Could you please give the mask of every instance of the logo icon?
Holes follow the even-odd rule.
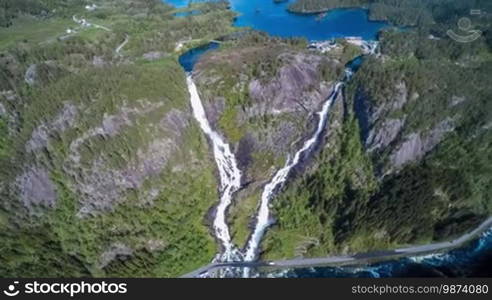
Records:
[[[18,290],[16,290],[16,285],[20,282],[16,281],[15,280],[14,284],[10,284],[7,289],[3,291],[4,294],[11,297],[16,296],[21,292]]]
[[[458,27],[462,32],[466,34],[467,35],[456,34],[453,30],[449,30],[447,31],[447,35],[454,40],[461,43],[469,43],[474,41],[478,39],[482,34],[483,33],[479,30],[473,29],[472,23],[470,19],[465,17],[458,20]],[[473,10],[471,14],[475,15],[477,14],[476,10]]]

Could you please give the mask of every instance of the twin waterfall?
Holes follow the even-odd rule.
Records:
[[[281,169],[277,171],[272,180],[265,186],[261,197],[261,201],[257,212],[255,228],[250,236],[244,253],[241,253],[232,241],[226,219],[226,212],[232,201],[233,194],[241,187],[241,172],[237,166],[237,162],[231,150],[229,145],[224,142],[219,134],[212,129],[209,123],[195,84],[192,79],[191,74],[187,75],[187,81],[193,113],[195,118],[199,123],[202,130],[209,139],[212,144],[215,160],[219,171],[220,177],[221,192],[220,201],[217,207],[213,225],[216,237],[221,243],[224,251],[215,258],[217,262],[245,261],[247,262],[256,260],[258,255],[261,241],[268,227],[272,224],[270,212],[270,201],[274,198],[275,194],[284,184],[288,178],[291,170],[298,165],[302,158],[310,152],[317,143],[326,125],[330,108],[337,97],[343,84],[342,81],[336,84],[329,98],[327,99],[318,115],[319,117],[317,129],[314,133],[311,138],[304,142],[303,147],[294,155],[293,159],[288,159],[285,166]],[[245,268],[242,276],[249,277],[249,269]]]

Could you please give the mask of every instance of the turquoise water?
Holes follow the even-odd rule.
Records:
[[[309,40],[325,40],[338,37],[357,36],[361,37],[367,40],[376,40],[378,31],[389,25],[383,22],[373,22],[368,20],[367,11],[360,9],[339,9],[329,12],[322,18],[316,15],[304,15],[289,13],[286,8],[289,2],[275,3],[271,0],[232,0],[232,9],[242,14],[236,19],[235,26],[248,26],[257,30],[264,31],[272,35],[283,37],[303,37]]]
[[[237,11],[239,15],[236,19],[234,25],[241,27],[248,27],[269,33],[271,35],[282,37],[304,37],[311,41],[318,40],[324,40],[341,37],[356,36],[364,38],[366,40],[373,40],[377,39],[377,33],[383,28],[389,25],[383,22],[373,22],[368,20],[367,11],[360,9],[340,9],[329,12],[322,19],[315,15],[302,15],[290,13],[286,9],[289,1],[275,4],[273,0],[230,0],[232,10]],[[218,45],[208,45],[197,49],[193,49],[181,56],[180,61],[186,72],[192,71],[194,65],[203,54],[209,50],[215,49]],[[186,7],[190,1],[188,0],[166,0],[164,1],[179,8]],[[189,12],[176,14],[180,17],[189,16]],[[193,0],[193,2],[202,2],[205,0]]]
[[[182,8],[187,7],[189,3],[194,3],[205,2],[208,0],[163,0],[163,2],[170,4],[176,7],[177,8]]]
[[[352,36],[356,36],[361,37],[367,40],[373,40],[377,39],[377,33],[383,28],[389,25],[384,22],[374,22],[368,20],[367,11],[360,9],[339,9],[331,11],[321,18],[316,15],[304,15],[289,13],[286,8],[289,2],[276,3],[272,0],[230,0],[232,9],[240,14],[235,21],[236,26],[247,27],[266,32],[271,35],[283,37],[303,37],[309,40],[325,40],[333,38]],[[189,1],[187,0],[166,0],[165,2],[169,3],[177,7],[186,7]]]

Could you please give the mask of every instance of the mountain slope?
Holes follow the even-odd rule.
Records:
[[[8,277],[31,276],[59,277],[78,276],[168,277],[179,275],[209,262],[217,252],[216,244],[207,228],[207,214],[218,198],[214,164],[205,138],[192,118],[184,73],[177,60],[176,46],[186,36],[198,43],[229,31],[233,13],[221,7],[207,4],[207,13],[186,19],[173,17],[174,9],[158,2],[128,1],[96,1],[95,11],[86,10],[86,1],[65,1],[66,10],[42,14],[21,10],[11,26],[0,29],[0,35],[8,37],[11,42],[1,45],[0,70],[0,217],[2,252],[0,256],[0,276]],[[33,39],[28,34],[33,21],[36,27],[48,27]]]

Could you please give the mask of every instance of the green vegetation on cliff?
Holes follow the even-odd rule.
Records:
[[[490,1],[486,0],[297,0],[289,5],[289,10],[298,13],[317,13],[339,8],[363,8],[369,10],[369,18],[372,20],[381,20],[388,21],[396,25],[411,26],[424,26],[447,23],[449,21],[454,25],[460,16],[466,16],[470,14],[470,9],[481,9],[484,11],[489,11],[491,7]]]
[[[234,240],[242,248],[250,232],[250,226],[261,195],[262,186],[269,180],[275,171],[284,165],[287,157],[295,152],[308,133],[314,130],[315,121],[313,117],[330,93],[333,83],[344,76],[343,64],[360,53],[351,45],[341,42],[340,52],[324,55],[307,50],[307,42],[301,39],[285,39],[270,37],[262,33],[250,32],[242,35],[237,39],[223,43],[219,49],[203,57],[196,67],[195,78],[212,124],[220,131],[235,148],[246,185],[237,195],[229,214],[229,221]]]
[[[360,141],[357,123],[354,117],[344,120],[341,128],[330,134],[330,146],[324,149],[313,164],[318,166],[315,170],[289,183],[285,191],[278,196],[274,203],[274,208],[278,225],[267,233],[264,248],[266,252],[266,258],[280,258],[304,256],[319,256],[344,251],[348,247],[354,252],[356,244],[339,243],[346,231],[347,219],[353,216],[353,210],[367,205],[369,197],[376,188],[376,183],[373,173],[371,162],[364,152]],[[383,240],[374,245],[383,248],[389,246]],[[371,246],[365,241],[361,241],[360,247],[364,249]]]
[[[210,262],[217,249],[207,227],[209,210],[218,201],[216,170],[209,147],[190,112],[184,72],[176,61],[180,52],[235,31],[231,26],[234,15],[225,2],[199,3],[177,10],[156,0],[93,0],[97,7],[92,11],[84,0],[0,0],[0,245],[0,277],[61,277],[74,276],[161,277],[177,276]],[[489,15],[473,19],[474,25],[485,33],[475,43],[461,44],[450,39],[444,33],[472,8],[490,8],[490,1],[414,0],[297,0],[289,9],[304,13],[343,7],[363,7],[370,10],[370,18],[416,27],[380,33],[381,55],[368,57],[333,106],[323,142],[273,201],[276,224],[269,230],[263,245],[265,258],[285,258],[378,250],[456,237],[492,214],[492,124],[491,87],[492,38]],[[228,217],[235,243],[242,247],[250,231],[249,227],[264,185],[316,126],[315,113],[332,90],[333,83],[344,76],[344,65],[360,53],[356,47],[342,41],[340,51],[324,54],[306,50],[306,40],[273,38],[261,33],[246,32],[225,41],[218,50],[203,57],[194,73],[211,125],[224,135],[234,148],[246,185],[238,192]],[[200,11],[183,18],[174,17],[175,12]]]
[[[456,19],[456,15],[450,13],[451,5],[445,1],[425,1],[433,7],[425,11],[439,22],[432,24],[423,24],[405,31],[386,31],[380,34],[381,56],[366,58],[362,66],[345,89],[345,105],[353,111],[345,115],[339,141],[330,136],[328,150],[323,150],[312,164],[312,171],[300,176],[285,188],[274,203],[277,222],[268,234],[264,246],[266,258],[288,258],[294,256],[316,256],[386,249],[398,246],[418,244],[454,238],[475,227],[492,214],[491,138],[492,108],[489,100],[492,95],[491,74],[492,50],[487,32],[473,43],[459,43],[447,37],[445,32]],[[363,143],[353,143],[353,148],[366,153],[335,151],[346,144],[347,136],[361,135]],[[472,3],[465,4],[454,0],[457,13],[475,8]],[[478,28],[490,27],[490,17],[475,19]],[[395,8],[409,2],[422,3],[418,1],[394,1]],[[355,114],[359,119],[358,127],[351,123]],[[334,156],[329,160],[325,159],[327,152]],[[346,173],[356,181],[346,180]],[[354,164],[366,172],[352,168]],[[354,188],[352,182],[358,183],[359,188]],[[351,1],[337,1],[346,5]],[[338,113],[332,112],[330,116],[335,117]]]
[[[207,5],[202,15],[175,19],[173,8],[158,1],[128,0],[110,0],[90,1],[98,6],[94,11],[85,10],[86,1],[34,1],[42,7],[42,11],[27,7],[31,1],[1,1],[3,8],[15,13],[0,33],[0,181],[0,242],[2,246],[0,257],[0,277],[68,277],[72,276],[161,277],[179,276],[209,262],[217,251],[216,244],[209,232],[207,214],[218,198],[214,163],[210,156],[206,140],[191,116],[184,72],[177,62],[176,45],[185,38],[202,42],[230,32],[233,13],[223,7]],[[81,26],[71,19],[74,14],[93,25]],[[52,12],[50,4],[58,9]]]

